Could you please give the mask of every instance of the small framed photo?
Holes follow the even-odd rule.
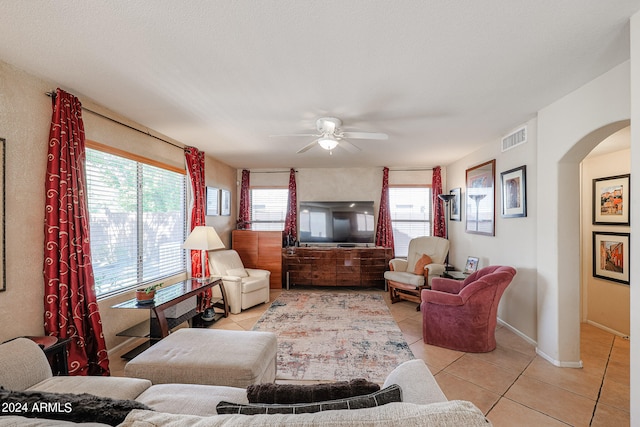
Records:
[[[450,190],[450,194],[454,195],[454,197],[451,201],[450,210],[450,220],[455,221],[461,221],[461,187]]]
[[[477,271],[479,262],[479,258],[469,256],[467,259],[463,273],[467,274],[471,274]]]
[[[630,205],[630,174],[593,179],[593,219],[592,223],[595,225],[630,225],[629,209]]]
[[[215,216],[219,215],[219,205],[220,207],[219,198],[219,189],[214,187],[206,187],[206,216]]]
[[[599,278],[629,285],[630,281],[629,273],[630,251],[629,243],[630,237],[630,233],[598,232],[593,232],[593,276]]]
[[[225,216],[229,216],[231,211],[230,207],[231,201],[230,191],[222,189],[221,192],[221,203],[220,201],[221,209],[221,215]]]
[[[508,218],[519,217],[527,217],[526,204],[526,165],[524,165],[501,173],[502,201],[502,217]]]

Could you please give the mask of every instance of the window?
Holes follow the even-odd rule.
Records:
[[[288,197],[288,189],[284,188],[253,188],[251,191],[251,229],[259,231],[283,231],[287,209]]]
[[[98,297],[109,295],[186,271],[186,257],[182,247],[186,233],[186,183],[185,174],[94,149],[88,148],[86,163],[91,246],[96,293]]]
[[[390,209],[394,239],[394,251],[396,256],[405,257],[408,255],[408,249],[409,241],[415,237],[431,235],[431,187],[389,187],[389,195]]]

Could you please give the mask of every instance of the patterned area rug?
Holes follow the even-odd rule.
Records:
[[[277,380],[318,381],[339,381],[362,378],[382,384],[387,375],[399,364],[414,357],[397,324],[393,318],[382,296],[365,292],[320,292],[288,291],[282,293],[254,326],[253,330],[274,332],[278,335]]]

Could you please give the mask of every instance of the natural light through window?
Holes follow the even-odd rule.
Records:
[[[259,231],[280,231],[284,230],[284,226],[286,214],[288,198],[288,189],[284,188],[255,188],[251,190],[251,229]]]
[[[397,257],[407,257],[409,241],[415,237],[431,235],[431,188],[426,187],[389,187],[389,193],[390,211],[391,215],[394,239],[394,252]]]

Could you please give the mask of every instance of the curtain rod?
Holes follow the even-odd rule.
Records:
[[[184,148],[172,142],[166,140],[157,136],[153,135],[147,130],[146,132],[142,130],[126,124],[107,116],[82,106],[81,108],[86,111],[105,119],[125,127],[161,141],[168,144],[183,150]],[[45,92],[45,95],[54,99],[54,101],[56,97],[56,93],[52,91],[48,92]]]
[[[434,169],[432,168],[419,168],[403,169],[399,169],[389,168],[389,171],[393,172],[394,171],[431,171]]]

